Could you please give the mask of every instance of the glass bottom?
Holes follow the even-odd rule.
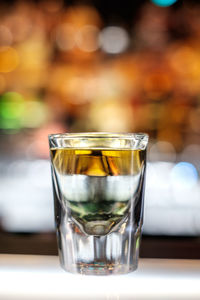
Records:
[[[132,265],[131,267],[127,268],[126,266],[122,265],[117,265],[110,263],[111,264],[99,263],[79,263],[75,265],[77,266],[73,266],[72,269],[77,269],[76,270],[76,272],[72,272],[71,269],[69,270],[66,269],[65,266],[62,266],[62,268],[66,271],[68,271],[73,273],[77,273],[85,275],[112,275],[127,274],[127,273],[135,271],[137,269],[137,265]]]
[[[100,236],[87,235],[81,231],[77,225],[69,221],[62,224],[61,230],[58,231],[59,254],[61,265],[67,272],[89,275],[100,275],[123,274],[131,272],[137,269],[141,231],[140,228],[134,228],[127,218],[126,222],[122,223],[116,230],[106,235]]]

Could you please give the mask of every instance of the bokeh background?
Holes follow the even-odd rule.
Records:
[[[147,174],[143,252],[144,256],[181,256],[181,247],[186,257],[192,256],[190,249],[200,257],[196,249],[200,249],[200,179],[200,17],[200,1],[163,0],[107,1],[102,0],[86,1],[42,0],[44,1],[0,1],[0,239],[0,251],[12,253],[56,253],[48,144],[47,135],[51,133],[66,132],[100,131],[119,132],[147,132],[150,137]]]

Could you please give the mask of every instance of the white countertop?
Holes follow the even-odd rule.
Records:
[[[59,265],[58,257],[48,256],[12,255],[8,255],[0,254],[0,299],[3,300],[28,300],[39,299],[51,300],[53,299],[58,300],[62,299],[69,300],[79,299],[96,300],[100,299],[111,300],[123,300],[150,299],[154,300],[185,299],[189,300],[194,299],[200,299],[200,260],[183,260],[151,259],[140,259],[139,267],[137,271],[126,275],[116,276],[93,276],[73,275],[62,270]]]

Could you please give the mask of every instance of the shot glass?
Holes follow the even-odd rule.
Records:
[[[148,142],[148,135],[141,133],[120,134],[112,133],[67,133],[65,134],[53,134],[49,136],[55,215],[55,219],[59,254],[61,265],[68,272],[92,275],[121,274],[133,271],[137,268],[143,218],[144,195],[146,156],[146,149]]]

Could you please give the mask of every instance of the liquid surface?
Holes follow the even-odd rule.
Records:
[[[135,214],[135,219],[139,219],[141,206],[140,187],[141,176],[144,166],[145,150],[131,150],[91,149],[62,149],[51,149],[52,169],[52,174],[54,181],[54,193],[55,203],[57,207],[57,219],[59,219],[60,211],[64,211],[67,217],[72,219],[79,227],[82,231],[89,235],[104,235],[115,229],[120,222],[125,220],[132,209]]]

